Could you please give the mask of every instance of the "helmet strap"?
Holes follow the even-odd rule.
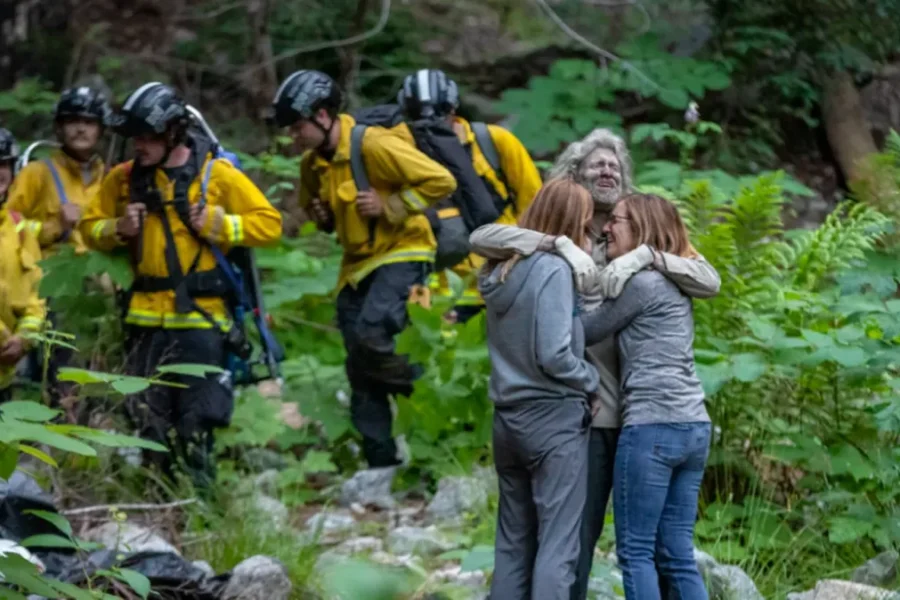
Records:
[[[315,118],[310,121],[323,133],[323,140],[319,145],[316,150],[320,155],[329,160],[333,157],[336,148],[330,148],[331,138],[331,133],[337,120],[337,116],[335,114],[327,128],[323,127]]]

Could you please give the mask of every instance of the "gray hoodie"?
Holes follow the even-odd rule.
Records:
[[[565,259],[552,254],[538,252],[523,259],[510,270],[504,283],[500,281],[500,265],[488,275],[479,276],[479,289],[486,303],[488,345],[492,366],[489,394],[496,405],[505,405],[534,400],[571,399],[585,399],[598,388],[598,373],[584,358],[585,344],[582,324],[576,313],[576,301],[571,269]]]

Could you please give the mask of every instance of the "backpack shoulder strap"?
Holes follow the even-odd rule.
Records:
[[[59,173],[51,159],[44,159],[42,162],[47,166],[52,176],[60,203],[64,205],[68,203],[68,201]]]
[[[484,122],[472,122],[471,125],[475,138],[476,142],[493,170],[499,174],[501,170],[499,155],[488,128]]]
[[[239,296],[243,303],[243,289],[239,277],[234,268],[220,248],[214,244],[201,239],[210,249],[214,256],[218,265],[222,270],[229,283]],[[218,159],[213,156],[206,164],[201,181],[200,198],[197,200],[201,207],[206,203],[206,199],[213,163]],[[193,227],[189,227],[190,232],[194,232]]]
[[[365,191],[370,189],[370,185],[362,153],[362,141],[367,128],[365,125],[356,125],[351,129],[350,148],[350,159],[352,175],[358,191]]]
[[[50,158],[42,160],[48,168],[51,174],[60,203],[62,206],[68,204],[68,199],[58,171]],[[70,231],[65,231],[60,238],[67,241],[70,236]]]

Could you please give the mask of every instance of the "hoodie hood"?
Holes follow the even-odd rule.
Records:
[[[538,252],[531,256],[520,260],[508,273],[505,281],[501,282],[500,277],[504,263],[499,264],[487,275],[482,275],[479,279],[478,287],[488,309],[502,316],[508,312],[517,298],[526,282],[529,274],[534,267],[543,252]]]

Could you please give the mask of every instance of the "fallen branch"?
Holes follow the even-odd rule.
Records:
[[[197,502],[197,498],[191,498],[163,504],[154,504],[150,503],[142,504],[107,504],[59,511],[62,516],[70,516],[94,513],[99,512],[106,512],[111,510],[124,511],[143,511],[162,510],[180,507],[193,504]]]

